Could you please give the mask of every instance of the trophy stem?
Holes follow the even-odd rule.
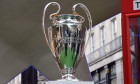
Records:
[[[75,70],[71,68],[63,68],[65,69],[61,70],[62,79],[58,80],[59,81],[80,81],[74,76]]]

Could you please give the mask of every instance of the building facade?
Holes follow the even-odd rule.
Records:
[[[95,84],[124,84],[123,77],[123,66],[122,45],[122,41],[121,24],[121,14],[118,14],[114,16],[94,26],[91,30],[91,36],[88,42],[88,44],[85,51],[86,58],[89,66],[89,69],[93,78]]]
[[[48,79],[44,77],[41,73],[32,67],[29,67],[29,68],[25,70],[25,71],[21,73],[17,76],[7,83],[8,84],[47,84]]]

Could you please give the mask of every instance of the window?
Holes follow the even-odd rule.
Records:
[[[97,71],[96,70],[93,74],[93,76],[94,84],[99,84],[99,75]]]
[[[130,42],[133,43],[134,43],[133,40],[134,42],[134,38],[133,35],[134,37],[134,32],[130,29]]]
[[[116,23],[116,19],[114,19],[111,21],[112,29],[112,40],[114,40],[116,38],[117,34],[117,30]]]
[[[104,31],[104,27],[103,25],[100,29],[101,33],[101,47],[105,45],[105,35]]]
[[[100,72],[100,84],[106,84],[106,74],[105,69],[101,69]]]
[[[108,66],[110,66],[110,78],[111,84],[116,84],[117,81],[116,76],[116,65],[114,61],[113,63],[112,63]]]
[[[102,67],[96,70],[91,73],[93,76],[94,84],[117,84],[116,71],[116,66],[115,62],[113,62],[109,64],[104,66],[105,67]]]
[[[113,79],[116,77],[116,65],[114,64],[112,64],[110,68],[111,72],[111,74],[110,75],[112,76],[110,76],[112,80]]]
[[[91,52],[95,51],[94,50],[94,34],[92,32],[91,37]]]

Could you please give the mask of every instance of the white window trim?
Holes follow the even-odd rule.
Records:
[[[113,18],[111,21],[111,31],[112,29],[111,33],[112,39],[113,41],[117,36],[117,23],[116,18]],[[115,26],[114,27],[114,25],[115,25]]]
[[[91,44],[91,52],[95,51],[94,50],[94,33],[91,33],[91,40],[90,38]]]
[[[105,30],[104,26],[101,26],[100,31],[100,35],[101,41],[100,39],[101,43],[101,45],[100,43],[101,47],[105,45]]]

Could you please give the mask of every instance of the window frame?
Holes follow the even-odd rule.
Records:
[[[90,44],[91,42],[91,52],[95,51],[94,50],[94,33],[91,33],[91,37],[90,42],[91,40]]]
[[[100,45],[102,48],[105,44],[105,27],[103,26],[101,26],[100,30],[100,34],[101,40],[100,38],[101,43],[100,41]]]
[[[112,41],[113,40],[117,37],[117,22],[116,17],[112,19],[111,22],[111,28],[112,32],[111,30],[112,37]]]

